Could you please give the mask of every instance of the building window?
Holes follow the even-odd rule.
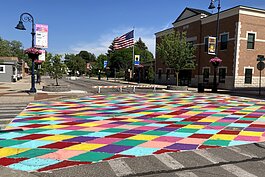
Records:
[[[228,41],[228,34],[222,34],[221,37],[221,43],[220,50],[224,50],[227,49]]]
[[[255,41],[255,34],[253,33],[248,33],[247,45],[247,49],[254,49]]]
[[[209,78],[210,68],[203,68],[203,82],[209,82]]]
[[[245,84],[251,84],[252,82],[252,71],[254,70],[247,68],[245,70]]]
[[[226,68],[219,68],[219,83],[225,83],[226,73]]]
[[[0,73],[5,73],[5,65],[0,65]]]
[[[205,37],[204,40],[204,48],[205,50],[203,51],[208,52],[208,37]]]
[[[162,77],[162,69],[159,69],[158,72],[158,79],[161,79]]]

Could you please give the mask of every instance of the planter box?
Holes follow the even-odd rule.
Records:
[[[49,85],[47,86],[43,86],[43,90],[42,88],[43,91],[54,92],[64,92],[71,91],[70,87],[67,85],[58,85],[60,86],[53,85]]]

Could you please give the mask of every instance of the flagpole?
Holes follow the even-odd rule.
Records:
[[[135,54],[133,53],[135,53],[134,48],[134,41],[133,43],[133,49],[132,56],[133,54],[132,65],[132,81],[134,78],[134,58]],[[133,28],[133,38],[134,36],[134,26]],[[132,39],[134,40],[134,38]]]

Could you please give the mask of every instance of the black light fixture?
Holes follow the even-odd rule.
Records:
[[[15,28],[19,30],[26,30],[26,28],[24,26],[22,21],[19,21],[19,22]]]
[[[215,8],[214,1],[215,0],[212,0],[208,8],[209,9],[214,9]]]
[[[32,49],[34,46],[35,30],[35,26],[34,19],[32,15],[28,13],[23,13],[20,15],[20,19],[19,22],[15,28],[19,30],[26,30],[26,28],[24,26],[23,21],[26,22],[31,22],[32,24],[32,33],[31,31],[32,39],[32,47],[31,45]],[[32,60],[31,78],[31,87],[29,91],[29,92],[34,93],[36,93],[35,82],[35,75],[34,71],[35,67],[34,66],[34,62],[35,58],[31,58]]]

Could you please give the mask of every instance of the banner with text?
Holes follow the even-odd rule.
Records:
[[[35,47],[40,48],[48,48],[48,25],[40,24],[36,24],[36,42]]]

